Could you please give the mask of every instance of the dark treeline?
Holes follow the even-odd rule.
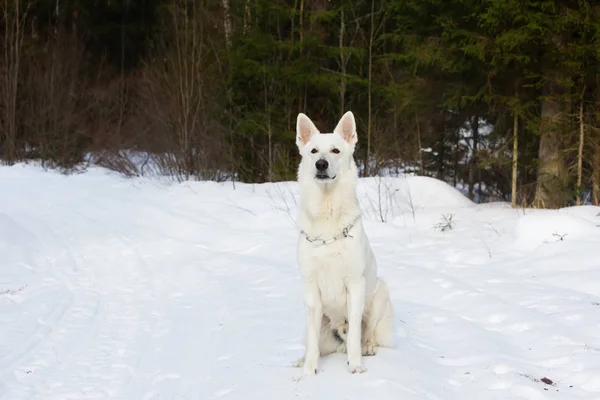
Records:
[[[130,175],[140,174],[146,163],[180,179],[236,179],[247,183],[294,179],[298,157],[294,142],[297,112],[307,113],[321,130],[330,130],[345,111],[352,110],[360,127],[357,160],[365,177],[407,171],[438,178],[461,188],[477,201],[510,200],[516,205],[554,208],[583,201],[598,204],[600,187],[600,5],[594,1],[459,0],[0,0],[0,155],[5,164],[33,158],[68,172],[93,156],[93,161]],[[132,159],[132,154],[146,154],[147,160]]]

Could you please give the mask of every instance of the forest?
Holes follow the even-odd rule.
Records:
[[[152,164],[163,174],[179,179],[254,182],[295,180],[299,157],[295,142],[296,114],[305,112],[323,132],[331,131],[344,111],[351,110],[357,119],[359,141],[355,156],[362,176],[393,176],[409,173],[442,179],[477,202],[508,201],[515,207],[557,208],[577,204],[599,204],[600,185],[600,3],[589,0],[355,0],[0,0],[0,160],[7,165],[32,159],[70,174],[94,163],[130,176],[144,175]]]

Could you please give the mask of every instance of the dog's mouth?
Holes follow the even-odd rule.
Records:
[[[315,179],[320,180],[334,180],[336,177],[336,175],[335,175],[332,177],[325,173],[318,173],[315,175]]]

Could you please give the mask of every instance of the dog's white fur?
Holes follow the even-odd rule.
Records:
[[[362,355],[374,355],[380,346],[389,347],[393,345],[393,312],[387,286],[377,275],[377,264],[360,219],[360,210],[356,192],[358,174],[353,155],[357,140],[356,123],[353,115],[349,110],[341,119],[332,134],[322,134],[305,114],[300,113],[297,118],[297,137],[296,142],[302,157],[298,172],[298,179],[300,190],[300,203],[297,223],[302,232],[298,240],[298,259],[302,282],[306,315],[305,354],[295,365],[303,367],[303,375],[313,375],[317,373],[319,356],[337,352],[347,352],[349,371],[353,373],[362,373],[366,371],[362,364]],[[318,171],[316,164],[318,160],[327,160],[328,166],[325,171]],[[354,222],[346,237],[330,240],[338,236]],[[310,241],[319,238],[329,243]],[[345,340],[342,344],[339,340],[340,336]]]

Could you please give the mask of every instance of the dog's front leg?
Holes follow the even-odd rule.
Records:
[[[348,364],[350,373],[362,373],[367,371],[362,365],[361,352],[362,352],[361,337],[361,325],[365,299],[365,281],[363,277],[348,281],[347,286],[348,328],[347,341]]]
[[[310,281],[304,285],[307,333],[305,356],[303,371],[304,375],[316,375],[318,367],[318,361],[320,353],[319,346],[319,341],[323,315],[323,307],[318,286],[316,282]]]

